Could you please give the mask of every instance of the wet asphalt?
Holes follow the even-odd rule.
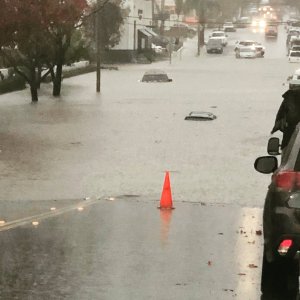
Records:
[[[12,202],[6,211],[7,217],[12,211],[14,216],[8,219],[0,228],[0,245],[1,249],[0,270],[0,299],[171,299],[259,299],[259,294],[262,238],[261,233],[261,209],[218,204],[174,202],[175,210],[161,210],[157,208],[159,200],[122,197],[112,198],[60,201],[60,206],[56,207],[56,201],[43,201],[36,211],[32,210],[29,218],[24,220],[23,208],[27,206]]]

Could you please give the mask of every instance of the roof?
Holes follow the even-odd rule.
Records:
[[[151,29],[147,27],[146,27],[143,29],[152,35],[152,36],[156,37],[159,35],[157,34]]]
[[[166,72],[162,70],[158,69],[153,69],[148,71],[147,72],[146,70],[145,75],[149,75],[152,74],[150,75],[156,74],[154,75],[161,74],[166,74]]]
[[[139,31],[143,34],[148,37],[152,37],[152,34],[147,31],[146,28],[141,28],[143,29],[138,29],[138,31]]]

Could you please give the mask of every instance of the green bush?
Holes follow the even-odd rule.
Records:
[[[95,72],[96,70],[96,66],[94,65],[89,65],[84,67],[78,68],[77,68],[69,70],[63,70],[63,78],[67,78],[83,74],[91,72]]]
[[[26,85],[25,86],[25,81],[22,77],[18,76],[13,76],[15,77],[10,77],[6,79],[2,80],[0,80],[0,94],[8,93],[11,92],[19,90],[25,89]]]

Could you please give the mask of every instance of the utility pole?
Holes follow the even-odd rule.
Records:
[[[197,45],[197,56],[200,56],[200,18],[198,21],[197,32],[198,41],[197,39],[198,42]]]
[[[134,29],[133,44],[133,48],[135,52],[136,50],[136,20],[134,20]]]
[[[204,28],[205,24],[204,19],[204,0],[200,0],[199,2],[197,15],[198,17],[198,24],[197,31],[198,39],[197,52],[197,56],[201,55],[200,54],[200,49],[204,44]]]
[[[161,0],[161,14],[160,12],[161,23],[160,32],[161,36],[164,36],[164,30],[165,16],[164,11],[165,13],[165,0]]]
[[[100,54],[101,56],[100,49],[101,48],[100,41],[100,10],[99,12],[100,6],[100,0],[97,0],[97,4],[96,23],[96,65],[97,63],[96,70],[96,90],[99,94],[100,92],[101,75],[100,62],[101,64],[101,59]]]

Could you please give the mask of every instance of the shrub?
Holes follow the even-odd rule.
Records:
[[[0,80],[0,94],[8,93],[11,92],[19,90],[25,89],[26,85],[25,86],[25,81],[22,77],[18,76],[13,76],[3,80]]]

